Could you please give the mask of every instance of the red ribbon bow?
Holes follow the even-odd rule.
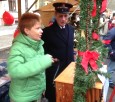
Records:
[[[95,17],[96,15],[96,11],[97,13],[96,8],[97,10],[96,0],[93,0],[93,9],[91,13],[92,17]]]
[[[102,3],[100,13],[102,13],[106,10],[107,4],[107,0],[102,0]]]
[[[82,60],[81,64],[86,73],[88,74],[88,64],[90,64],[90,65],[93,70],[97,70],[98,68],[98,64],[97,66],[96,60],[98,60],[99,54],[99,53],[95,51],[90,51],[88,50],[84,52],[78,51],[78,55],[81,56],[82,56]]]
[[[97,14],[96,15],[97,11],[97,2],[96,1],[98,0],[93,0],[93,8],[91,14],[92,17],[95,17]],[[102,5],[101,6],[100,13],[102,13],[106,10],[107,4],[107,0],[102,0]]]

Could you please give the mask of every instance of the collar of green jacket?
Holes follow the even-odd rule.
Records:
[[[37,41],[32,39],[29,37],[21,33],[13,40],[13,43],[17,42],[22,43],[26,45],[31,47],[36,50],[37,49],[39,49],[39,46],[44,44],[44,41],[42,40]]]

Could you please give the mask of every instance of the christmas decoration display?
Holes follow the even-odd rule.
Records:
[[[73,102],[86,102],[86,93],[88,89],[92,88],[97,80],[98,80],[97,75],[98,74],[102,74],[106,76],[106,73],[103,73],[99,71],[99,68],[101,68],[103,64],[104,60],[105,57],[106,59],[107,53],[107,49],[105,48],[104,47],[101,40],[100,41],[100,37],[98,33],[99,31],[98,27],[99,25],[100,14],[106,9],[106,6],[107,0],[80,0],[80,28],[78,33],[77,31],[76,37],[77,41],[78,41],[76,45],[78,51],[78,55],[76,61],[76,65],[74,81],[74,97]]]
[[[3,14],[3,20],[6,25],[12,25],[14,21],[14,17],[8,12],[6,10]]]

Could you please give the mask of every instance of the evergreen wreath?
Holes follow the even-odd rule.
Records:
[[[99,67],[100,69],[102,66],[102,64],[107,55],[107,49],[103,47],[103,45],[100,39],[99,38],[98,32],[99,32],[98,26],[99,26],[100,13],[102,2],[104,0],[79,0],[80,10],[80,28],[76,35],[77,35],[76,38],[78,42],[77,41],[76,47],[78,51],[78,55],[76,61],[76,65],[74,81],[74,95],[73,102],[86,102],[86,94],[87,90],[93,87],[98,78],[97,79],[97,74],[102,74],[106,76],[106,73],[103,73],[99,71]],[[96,10],[96,15],[92,17],[92,15],[91,14],[93,9]],[[94,1],[96,4],[96,8],[94,8]]]

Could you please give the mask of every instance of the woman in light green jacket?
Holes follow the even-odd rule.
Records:
[[[44,50],[42,46],[44,42],[41,39],[42,34],[43,32],[41,28],[41,21],[39,16],[35,14],[31,13],[26,13],[24,14],[23,14],[19,22],[19,27],[20,33],[13,41],[13,42],[9,55],[7,63],[8,67],[8,72],[11,78],[11,82],[9,92],[10,99],[14,102],[33,102],[37,100],[40,100],[41,96],[41,95],[45,89],[46,86],[45,73],[44,73],[46,68],[50,67],[54,61],[54,60],[51,55],[48,54],[44,55]]]

